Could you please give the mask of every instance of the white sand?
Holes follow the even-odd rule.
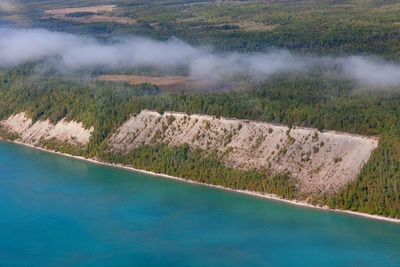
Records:
[[[56,139],[60,141],[67,142],[73,145],[81,144],[82,145],[86,145],[89,141],[90,136],[93,131],[93,126],[89,129],[84,128],[81,122],[69,121],[63,119],[59,121],[54,126],[49,120],[41,121],[37,121],[33,124],[31,119],[23,112],[11,116],[5,120],[0,122],[8,131],[19,134],[19,141],[26,143],[35,144],[39,143],[40,141],[47,140]]]
[[[162,115],[154,111],[143,110],[140,114],[133,116],[122,125],[111,137],[109,143],[117,153],[126,153],[139,146],[143,143],[151,145],[155,143],[162,143],[170,146],[188,144],[192,148],[207,151],[217,151],[225,166],[239,170],[258,169],[266,169],[274,173],[290,173],[291,178],[296,179],[300,193],[335,192],[356,178],[361,168],[368,160],[372,152],[377,146],[378,142],[377,138],[330,131],[319,132],[315,129],[310,128],[298,127],[291,129],[285,126],[262,122],[222,118],[204,115],[187,115],[183,113],[171,112],[166,112]],[[174,121],[170,120],[173,116]]]

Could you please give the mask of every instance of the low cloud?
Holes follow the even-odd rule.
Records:
[[[363,84],[377,86],[395,86],[400,85],[400,65],[388,62],[376,57],[371,57],[351,56],[341,60],[343,65],[343,69],[344,73],[348,78],[355,79]]]
[[[15,1],[11,0],[0,0],[0,10],[9,8],[11,6],[16,4]]]
[[[132,68],[142,66],[151,66],[163,68],[185,66],[189,69],[191,76],[198,78],[221,80],[236,74],[250,75],[258,79],[265,79],[274,74],[282,72],[296,72],[305,71],[319,66],[324,67],[333,64],[341,65],[341,75],[347,78],[356,80],[362,83],[374,86],[395,86],[400,85],[400,65],[392,63],[373,57],[354,56],[338,58],[307,56],[299,56],[284,50],[276,50],[263,53],[218,53],[207,47],[194,47],[178,39],[173,38],[167,41],[156,41],[144,38],[130,37],[113,39],[103,42],[93,38],[78,36],[73,34],[52,32],[41,29],[20,29],[0,28],[0,67],[6,67],[15,66],[22,63],[40,60],[45,62],[61,72],[71,72],[100,67],[110,69]]]
[[[190,62],[189,64],[192,76],[200,78],[211,78],[216,80],[236,74],[240,74],[251,75],[259,79],[266,78],[275,73],[289,71],[300,71],[308,68],[307,63],[307,58],[296,56],[288,52],[289,51],[273,51],[266,53],[258,53],[242,54],[238,53],[226,54],[204,53]]]

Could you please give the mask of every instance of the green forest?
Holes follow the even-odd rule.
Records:
[[[82,121],[87,128],[94,126],[95,130],[87,146],[79,149],[63,144],[49,142],[42,144],[48,148],[88,157],[93,157],[109,162],[131,165],[137,168],[183,177],[187,179],[224,186],[235,189],[252,190],[276,194],[286,198],[299,198],[292,180],[285,175],[273,177],[267,173],[258,173],[254,171],[241,172],[224,167],[216,155],[203,153],[199,151],[190,151],[188,147],[142,146],[133,150],[130,155],[117,155],[110,153],[106,141],[115,130],[133,114],[145,109],[156,110],[161,113],[165,111],[180,111],[190,114],[194,113],[279,123],[294,126],[305,126],[314,127],[320,130],[337,130],[359,134],[380,136],[379,146],[356,180],[334,195],[321,195],[309,196],[311,202],[318,205],[328,205],[333,208],[346,209],[400,218],[400,95],[392,91],[374,91],[358,90],[353,81],[330,81],[314,72],[300,75],[283,74],[277,75],[262,83],[253,83],[239,90],[208,93],[164,93],[157,87],[149,84],[131,85],[126,83],[102,82],[95,80],[68,78],[61,76],[37,76],[34,71],[34,64],[27,64],[13,69],[3,69],[0,74],[0,120],[18,112],[26,111],[33,120],[49,119],[54,123],[65,117],[69,120]],[[2,137],[15,138],[15,136],[6,136]]]
[[[55,1],[41,1],[21,0],[17,9],[0,10],[0,17],[10,25],[45,28],[54,31],[68,32],[101,37],[122,36],[128,34],[150,37],[154,39],[165,40],[175,36],[193,45],[211,45],[220,51],[262,51],[271,47],[288,49],[301,53],[305,52],[309,53],[338,55],[360,53],[375,54],[398,60],[400,49],[398,45],[400,25],[399,15],[400,7],[398,1],[388,0],[292,0],[262,1],[257,0],[237,1],[189,0],[117,0],[113,1],[99,0]],[[99,15],[122,17],[134,20],[137,23],[127,24],[109,21],[86,23],[51,16],[44,11],[64,8],[103,5],[117,5],[112,11],[100,11]],[[91,16],[90,12],[83,13],[76,11],[66,17]]]
[[[286,174],[276,175],[266,172],[233,170],[224,166],[216,154],[191,149],[187,146],[171,147],[164,145],[143,145],[124,155],[112,154],[106,144],[112,133],[133,114],[138,114],[141,110],[172,111],[260,121],[295,126],[313,127],[320,131],[333,130],[379,137],[379,145],[356,179],[337,193],[305,196],[312,204],[400,218],[400,86],[385,87],[361,85],[354,80],[327,74],[327,70],[317,68],[295,73],[290,72],[276,73],[261,81],[256,81],[246,77],[232,77],[225,83],[200,92],[195,89],[170,92],[151,84],[131,84],[124,82],[100,81],[97,77],[102,74],[129,74],[155,76],[181,75],[187,77],[189,72],[185,67],[158,69],[147,66],[125,69],[94,69],[75,75],[64,75],[54,70],[44,74],[37,71],[37,66],[45,62],[33,60],[16,66],[4,66],[0,68],[0,121],[18,112],[26,112],[34,121],[48,119],[54,123],[64,118],[82,122],[86,128],[95,127],[87,147],[72,147],[68,144],[48,141],[41,144],[46,148],[113,163],[129,165],[137,168],[181,177],[195,181],[237,189],[273,193],[287,199],[304,198],[298,194],[294,181]],[[394,63],[400,60],[400,2],[393,0],[306,0],[244,1],[180,0],[106,0],[46,1],[21,0],[8,7],[0,6],[0,25],[15,28],[39,28],[57,32],[71,33],[101,41],[126,36],[137,36],[166,41],[175,37],[195,47],[208,47],[219,53],[238,53],[261,52],[277,49],[285,49],[296,55],[343,57],[347,55],[373,55]],[[75,9],[63,15],[59,10],[65,8],[93,7],[101,5],[113,5],[101,11],[90,9]],[[0,127],[0,135],[5,139],[12,140],[18,137],[7,132]]]

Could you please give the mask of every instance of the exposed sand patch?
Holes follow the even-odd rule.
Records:
[[[49,15],[51,18],[82,23],[111,22],[130,25],[134,25],[138,22],[136,20],[126,17],[109,16],[103,15],[98,15],[98,13],[104,12],[108,12],[113,11],[116,7],[116,5],[102,5],[98,6],[84,7],[74,8],[70,8],[47,10],[44,12]],[[94,15],[78,16],[79,17],[68,16],[68,14],[79,13],[82,12],[90,12]]]
[[[113,22],[121,24],[134,25],[138,22],[137,21],[133,19],[126,17],[107,16],[93,15],[91,16],[87,16],[76,18],[68,17],[64,17],[64,19],[83,23],[87,23],[106,22]]]
[[[100,5],[96,6],[82,7],[73,8],[53,9],[43,11],[47,14],[58,15],[63,15],[72,13],[83,12],[89,12],[98,13],[106,11],[114,11],[112,10],[116,8],[116,5]]]
[[[55,16],[51,16],[51,18],[63,20],[76,22],[83,23],[91,23],[106,22],[110,22],[129,25],[134,25],[138,22],[136,20],[126,17],[105,16],[99,15],[91,15],[80,17],[70,17],[62,15],[53,15]]]
[[[7,120],[1,121],[0,124],[10,132],[18,134],[18,141],[34,145],[39,143],[41,141],[56,139],[60,141],[67,142],[73,145],[84,145],[88,143],[91,134],[93,130],[93,127],[88,130],[84,128],[82,124],[74,121],[67,122],[65,119],[60,120],[56,125],[52,124],[49,120],[43,121],[37,121],[33,124],[31,119],[27,117],[25,113],[23,112],[10,116]]]
[[[135,75],[100,75],[98,79],[105,81],[118,81],[127,82],[134,85],[146,83],[156,85],[164,91],[169,92],[179,92],[183,90],[186,91],[191,91],[188,89],[199,88],[205,88],[215,85],[213,82],[205,80],[198,80],[183,76],[175,76],[155,77]]]
[[[181,145],[187,143],[193,148],[198,148],[208,151],[216,150],[220,154],[225,165],[229,167],[240,169],[265,169],[275,173],[289,173],[298,183],[298,188],[304,193],[333,192],[349,182],[355,179],[361,168],[369,158],[372,152],[377,146],[378,142],[377,138],[340,133],[331,131],[322,133],[310,128],[296,128],[289,131],[289,127],[259,122],[221,118],[203,115],[189,115],[178,113],[166,112],[162,115],[153,111],[142,111],[139,115],[133,116],[119,128],[111,138],[109,144],[118,152],[125,153],[142,144],[164,143],[170,145]]]

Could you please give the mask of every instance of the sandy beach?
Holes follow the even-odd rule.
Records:
[[[151,171],[142,170],[127,166],[98,161],[93,159],[87,158],[80,156],[75,156],[68,154],[45,149],[28,144],[17,141],[11,141],[0,138],[3,141],[25,146],[40,150],[46,152],[52,153],[64,156],[82,160],[96,164],[112,167],[119,168],[142,173],[155,176],[160,177],[177,180],[183,182],[206,186],[219,189],[253,196],[286,203],[299,206],[310,208],[317,209],[350,215],[363,217],[371,219],[385,221],[395,223],[400,223],[400,218],[391,218],[378,215],[374,215],[353,211],[346,210],[332,209],[326,206],[322,207],[312,205],[304,201],[292,200],[283,199],[278,196],[271,194],[264,194],[259,192],[227,188],[222,186],[210,184],[203,183],[186,179],[165,174],[151,172]]]

